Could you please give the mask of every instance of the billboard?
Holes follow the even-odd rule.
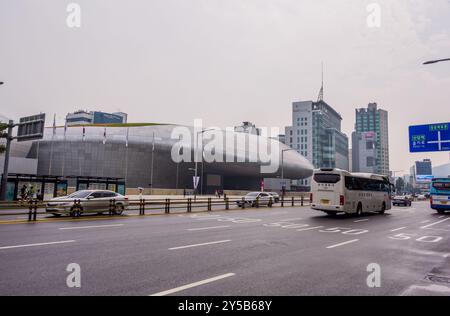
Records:
[[[17,123],[18,129],[17,137],[18,142],[38,139],[42,139],[44,134],[45,114],[41,114],[20,118],[18,125]]]
[[[409,145],[411,153],[416,152],[429,152],[450,151],[450,123],[438,123],[434,124],[411,126],[409,128]]]
[[[416,175],[416,183],[421,184],[427,184],[431,183],[433,178],[434,178],[433,175]]]

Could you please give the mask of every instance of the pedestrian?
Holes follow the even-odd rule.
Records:
[[[143,188],[141,187],[138,188],[139,196],[139,200],[142,200],[143,198]]]
[[[31,199],[35,199],[36,197],[36,193],[35,189],[33,185],[31,185],[29,190],[28,193],[28,198]]]

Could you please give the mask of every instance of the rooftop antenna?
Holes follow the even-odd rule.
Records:
[[[324,95],[324,90],[323,75],[323,61],[322,63],[322,78],[321,89],[320,89],[317,102],[323,101]]]

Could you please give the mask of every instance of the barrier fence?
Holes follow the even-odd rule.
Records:
[[[210,212],[214,210],[233,210],[255,208],[270,208],[274,206],[286,207],[305,206],[310,204],[309,198],[302,197],[285,197],[281,196],[278,200],[273,198],[263,200],[258,198],[251,200],[243,198],[232,198],[226,197],[222,198],[200,197],[195,198],[189,197],[190,198],[140,199],[96,199],[92,200],[82,199],[73,199],[65,201],[42,201],[35,199],[31,199],[27,201],[7,202],[0,202],[0,215],[28,215],[28,221],[36,221],[37,214],[53,214],[57,216],[66,215],[77,218],[84,214],[108,214],[108,216],[121,215],[125,212],[134,211],[138,211],[139,215],[155,214],[155,211],[163,212],[163,214],[200,212],[205,211]],[[28,213],[8,213],[8,211],[21,210],[26,210],[28,207]],[[65,205],[54,205],[55,202],[60,203],[65,203]],[[38,212],[39,208],[43,212]],[[45,211],[48,206],[49,210]]]

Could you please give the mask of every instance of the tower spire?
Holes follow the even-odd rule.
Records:
[[[319,92],[318,98],[317,102],[322,101],[323,101],[324,95],[324,90],[323,73],[323,61],[322,63],[322,74],[321,72],[322,77],[321,88]]]

